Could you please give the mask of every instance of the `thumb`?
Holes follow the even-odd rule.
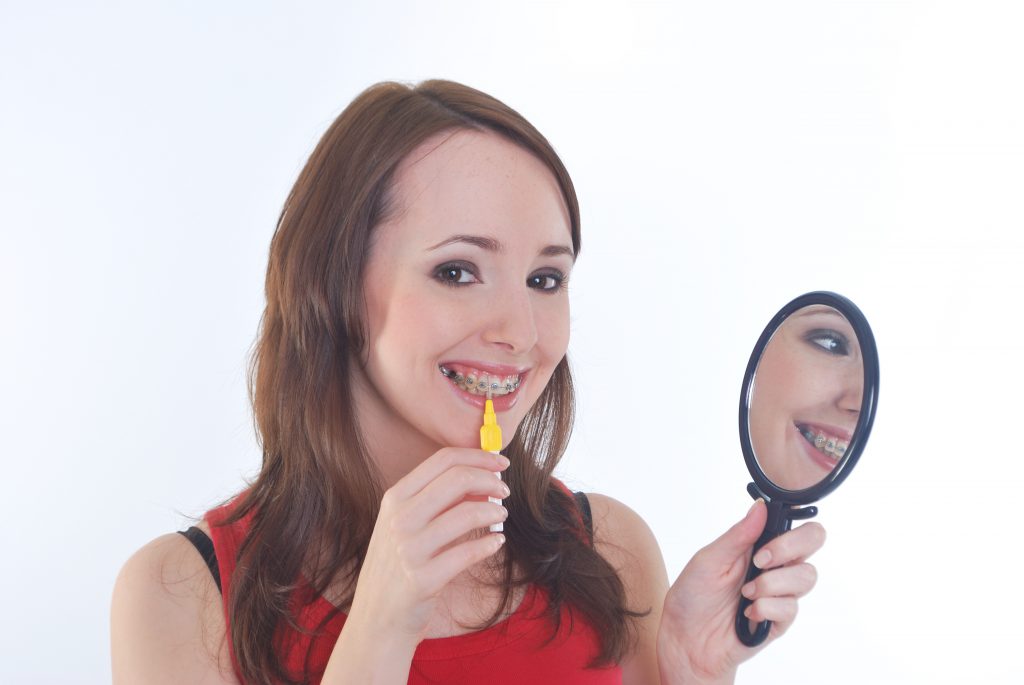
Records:
[[[734,525],[705,549],[709,555],[725,564],[729,564],[737,558],[749,553],[764,529],[767,518],[767,508],[763,499],[758,498],[751,507],[743,519]]]

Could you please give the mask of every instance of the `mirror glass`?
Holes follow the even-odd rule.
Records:
[[[865,374],[861,346],[853,327],[841,312],[827,305],[814,304],[798,309],[784,319],[772,335],[758,362],[747,399],[750,443],[757,463],[766,477],[780,489],[798,491],[810,488],[824,480],[841,464],[853,437],[862,406]]]

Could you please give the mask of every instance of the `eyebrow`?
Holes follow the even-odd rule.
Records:
[[[826,305],[809,305],[805,311],[799,311],[795,314],[798,318],[806,316],[817,315],[833,315],[839,317],[844,321],[848,321],[842,313],[835,309]]]
[[[429,252],[454,243],[466,243],[491,252],[504,253],[504,246],[498,241],[490,237],[460,234],[446,239],[428,249]],[[572,249],[564,245],[549,245],[540,250],[539,255],[553,257],[564,255],[570,257],[574,263],[576,257]]]

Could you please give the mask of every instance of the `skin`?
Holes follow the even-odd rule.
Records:
[[[779,328],[767,346],[757,368],[754,391],[750,409],[750,428],[752,444],[759,463],[767,476],[778,485],[789,490],[806,489],[823,479],[834,466],[809,458],[807,449],[808,443],[794,426],[810,424],[833,428],[825,434],[843,433],[851,436],[858,419],[863,391],[863,362],[853,329],[841,314],[827,306],[809,306],[791,315]]]
[[[541,254],[547,246],[571,246],[566,208],[554,179],[541,163],[513,144],[494,135],[465,131],[428,140],[399,167],[395,188],[399,212],[378,229],[365,274],[369,346],[355,377],[359,421],[387,487],[345,627],[332,653],[323,682],[406,683],[415,646],[423,639],[458,633],[457,622],[485,617],[492,601],[475,582],[501,554],[501,535],[486,532],[487,525],[505,519],[504,508],[485,500],[508,492],[492,473],[507,466],[477,448],[481,413],[458,397],[436,366],[445,359],[474,359],[531,368],[517,404],[498,416],[507,444],[569,345],[569,307],[565,290],[548,291],[551,273],[571,271],[572,256]],[[630,606],[653,609],[638,625],[639,642],[621,663],[625,683],[732,682],[737,665],[757,651],[742,646],[732,633],[732,621],[750,549],[764,525],[765,507],[757,503],[742,521],[696,555],[670,587],[659,545],[644,520],[620,501],[591,493],[597,550],[621,573]],[[149,544],[127,562],[115,586],[112,619],[114,683],[194,682],[235,683],[224,648],[225,627],[217,592],[201,558],[183,537],[169,534]],[[743,591],[754,599],[750,618],[775,620],[769,641],[785,631],[795,615],[797,599],[814,586],[814,569],[804,562],[824,542],[823,528],[811,522],[765,545],[767,571]],[[460,242],[432,251],[431,246],[457,234],[481,235],[501,244],[500,252]],[[460,261],[461,271],[448,270],[451,261]],[[464,285],[444,285],[445,278]]]
[[[526,151],[492,135],[465,131],[433,137],[413,152],[397,171],[396,195],[400,198],[398,215],[376,228],[365,276],[369,347],[364,366],[356,375],[356,403],[362,433],[372,438],[371,453],[390,485],[444,446],[478,448],[482,411],[455,396],[452,384],[437,368],[445,360],[475,360],[529,369],[514,406],[498,416],[507,445],[525,414],[539,396],[567,349],[569,338],[569,305],[567,289],[559,287],[555,276],[568,277],[574,264],[568,214],[555,180],[540,161]],[[458,235],[489,238],[501,246],[501,253],[462,241],[433,248]],[[540,252],[549,245],[562,248],[566,253],[547,257]]]

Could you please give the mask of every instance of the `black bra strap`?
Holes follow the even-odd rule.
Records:
[[[592,514],[588,498],[584,492],[574,492],[573,494],[580,509],[587,533],[592,543],[593,538]]]
[[[186,531],[178,531],[178,533],[184,536],[193,544],[200,554],[209,568],[218,589],[222,593],[220,574],[214,546],[208,535],[199,528],[192,526]]]

